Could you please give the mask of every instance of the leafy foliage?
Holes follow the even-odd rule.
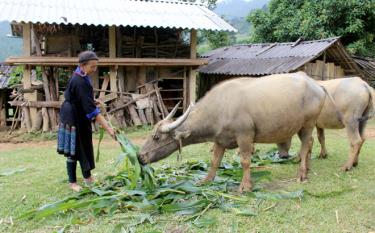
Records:
[[[13,68],[10,74],[10,77],[8,81],[8,87],[12,87],[14,86],[22,83],[23,70],[23,66],[15,66],[17,67]]]
[[[222,47],[234,44],[236,40],[235,33],[231,32],[221,31],[204,31],[202,34],[209,44],[211,49],[215,49],[221,47]]]
[[[253,11],[248,17],[248,21],[253,25],[254,29],[252,37],[252,42],[277,42],[294,41],[301,37],[305,39],[319,39],[336,36],[342,36],[342,41],[349,51],[354,54],[375,57],[375,0],[349,0],[345,1],[337,0],[321,0],[323,1],[309,0],[298,1],[292,0],[271,0],[268,9],[261,9]]]
[[[218,171],[216,181],[203,185],[198,185],[197,182],[207,175],[208,162],[200,161],[191,161],[176,167],[164,166],[155,171],[149,166],[140,166],[137,157],[138,148],[131,143],[123,134],[118,134],[117,139],[121,146],[122,151],[116,164],[121,164],[122,168],[116,175],[107,177],[97,185],[83,190],[77,194],[28,212],[19,217],[19,219],[29,218],[40,219],[60,213],[66,214],[73,210],[90,210],[96,215],[105,214],[112,215],[116,213],[133,211],[138,214],[136,224],[131,226],[120,224],[115,226],[114,232],[121,232],[144,222],[153,222],[152,216],[165,213],[173,213],[182,217],[182,221],[189,221],[197,227],[205,227],[216,223],[217,219],[203,216],[208,209],[216,208],[239,215],[248,216],[256,216],[258,211],[256,206],[250,205],[255,198],[260,200],[269,199],[273,200],[302,198],[303,194],[302,190],[295,192],[268,193],[258,184],[263,180],[270,180],[270,171],[253,169],[252,176],[255,185],[254,190],[255,194],[244,195],[240,196],[233,192],[238,186],[242,178],[242,169],[237,159],[230,163],[224,162]],[[263,164],[258,156],[258,164]]]

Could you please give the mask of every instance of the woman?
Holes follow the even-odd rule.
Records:
[[[115,139],[115,133],[113,129],[109,127],[106,121],[97,107],[94,100],[93,89],[89,75],[95,72],[97,68],[98,58],[94,52],[86,51],[79,54],[79,65],[71,78],[64,94],[65,100],[60,111],[60,121],[58,135],[58,153],[63,154],[68,158],[66,163],[69,180],[69,186],[72,190],[77,192],[81,190],[81,186],[77,184],[76,173],[77,161],[79,161],[84,179],[86,184],[91,184],[94,180],[91,174],[91,170],[95,168],[93,148],[91,122],[95,120]]]

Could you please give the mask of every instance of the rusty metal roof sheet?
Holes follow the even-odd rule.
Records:
[[[315,58],[339,40],[339,37],[335,37],[321,40],[296,42],[280,43],[249,44],[247,45],[235,45],[214,50],[200,56],[209,60],[209,64],[199,69],[199,73],[210,74],[233,75],[252,75],[256,76],[280,73],[285,73],[293,71]]]
[[[228,31],[237,31],[234,28],[213,12],[203,5],[199,4],[194,4],[176,0],[158,1],[124,0],[26,0],[0,0],[0,21],[8,21],[55,24],[102,25],[149,27],[171,28],[194,29]]]
[[[364,73],[369,81],[375,81],[375,59],[362,57],[357,56],[353,56],[354,61],[355,61],[360,68]]]

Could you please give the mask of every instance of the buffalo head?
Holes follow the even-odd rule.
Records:
[[[162,120],[155,125],[152,133],[147,139],[140,151],[138,155],[138,159],[141,164],[146,164],[158,161],[168,156],[181,147],[181,140],[189,136],[190,132],[187,130],[179,130],[179,128],[184,122],[187,118],[191,110],[192,106],[191,104],[184,114],[174,121],[172,119],[176,112],[180,103],[178,103],[165,119]]]

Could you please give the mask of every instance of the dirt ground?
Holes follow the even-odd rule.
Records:
[[[26,141],[26,140],[22,138],[22,133],[17,133],[13,135],[10,138],[9,135],[5,132],[0,132],[0,152],[9,151],[10,151],[17,148],[18,149],[26,148],[31,147],[39,147],[43,148],[48,147],[54,147],[56,143],[56,140],[39,140]],[[131,141],[135,144],[137,145],[141,145],[145,142],[146,138],[146,136],[139,136],[137,137],[130,137]],[[102,144],[110,146],[111,145],[116,145],[116,142],[112,140],[108,139],[107,140],[103,140]],[[97,145],[98,141],[99,140],[95,139],[93,140],[94,146]]]

